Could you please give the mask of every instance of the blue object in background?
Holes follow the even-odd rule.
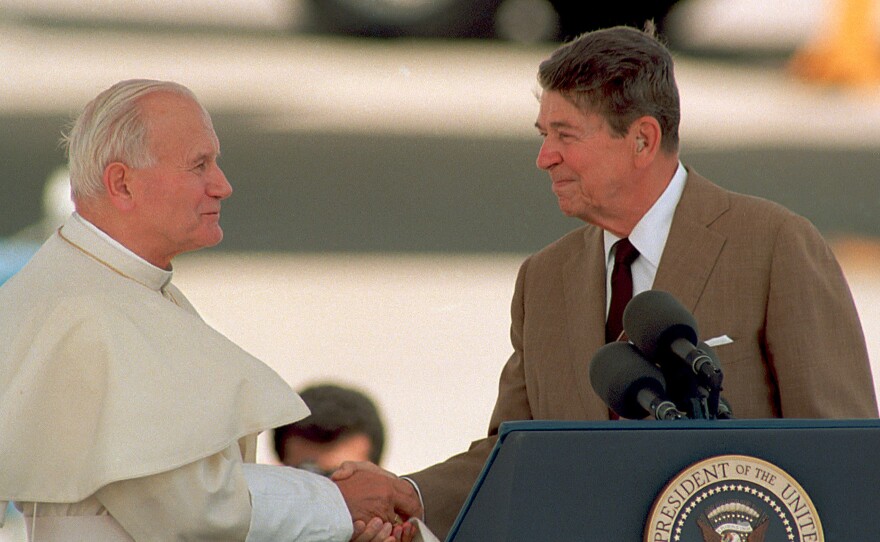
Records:
[[[0,284],[2,284],[16,273],[28,262],[35,252],[39,249],[40,245],[32,242],[20,241],[0,240]]]
[[[6,513],[6,520],[4,525],[0,529],[0,542],[27,542],[27,533],[22,514],[16,508],[11,502],[7,504]]]

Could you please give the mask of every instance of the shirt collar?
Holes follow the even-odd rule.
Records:
[[[156,267],[139,256],[75,212],[71,216],[59,230],[60,234],[71,243],[104,265],[147,286],[151,289],[160,291],[168,285],[172,278],[173,272]]]
[[[641,257],[648,261],[656,268],[659,264],[671,226],[674,213],[682,194],[688,173],[680,161],[676,171],[667,187],[655,203],[639,221],[633,229],[628,238],[633,245],[638,250]],[[604,229],[604,243],[606,262],[610,262],[610,256],[611,248],[620,238]]]

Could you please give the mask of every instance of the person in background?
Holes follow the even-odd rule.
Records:
[[[233,190],[218,164],[220,146],[209,115],[189,89],[174,82],[127,79],[105,90],[87,105],[66,137],[74,212],[17,274],[0,287],[0,360],[0,525],[9,500],[23,512],[32,539],[43,541],[114,540],[385,541],[406,538],[414,526],[400,520],[422,513],[406,482],[375,473],[335,482],[301,469],[254,464],[257,433],[307,416],[307,406],[275,372],[206,324],[172,281],[174,256],[221,242],[220,209]]]
[[[357,390],[332,384],[322,384],[305,388],[298,393],[311,412],[308,416],[294,423],[275,428],[273,436],[274,449],[281,463],[328,476],[345,461],[369,461],[380,466],[385,444],[385,430],[378,408],[368,396]]]
[[[474,442],[466,452],[409,476],[423,498],[426,524],[441,537],[450,529],[497,439],[500,423],[513,420],[610,420],[609,408],[590,386],[589,362],[600,347],[620,338],[620,320],[611,314],[614,270],[630,270],[632,295],[651,289],[668,291],[694,315],[702,338],[714,347],[724,369],[724,394],[737,418],[876,418],[877,406],[862,328],[847,282],[829,246],[809,221],[772,202],[724,190],[681,163],[679,156],[680,103],[671,54],[652,32],[618,26],[589,33],[559,47],[539,66],[539,111],[535,125],[543,141],[537,157],[537,166],[548,173],[551,188],[563,213],[586,223],[525,260],[519,271],[511,306],[512,354],[501,374],[497,399],[486,438]],[[375,466],[345,463],[335,479]]]

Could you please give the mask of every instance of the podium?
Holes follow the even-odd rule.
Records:
[[[880,420],[771,420],[714,420],[579,422],[523,421],[502,424],[499,439],[447,538],[447,542],[494,541],[671,541],[682,542],[716,540],[781,541],[880,541]]]

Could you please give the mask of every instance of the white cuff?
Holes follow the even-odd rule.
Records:
[[[353,536],[353,523],[343,497],[335,484],[325,477],[294,468],[268,465],[259,465],[244,463],[243,470],[251,496],[252,509],[250,527],[246,542],[280,542],[285,541],[308,542],[346,542]]]
[[[424,505],[424,503],[420,489],[418,485],[414,480],[410,478],[405,476],[401,476],[400,478],[410,483],[414,488],[418,496],[423,513],[421,518],[417,518],[424,522],[425,521],[426,511]]]

